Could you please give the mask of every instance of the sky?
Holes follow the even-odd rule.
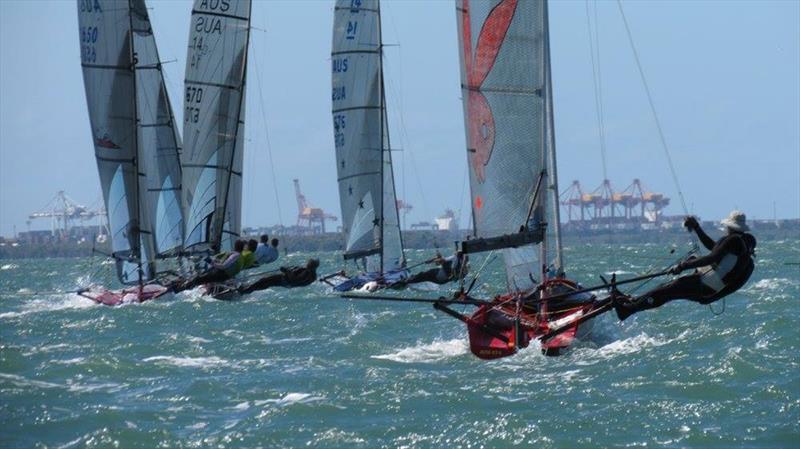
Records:
[[[736,207],[757,218],[787,218],[800,218],[800,1],[634,1],[622,2],[689,212],[717,220]],[[26,229],[27,214],[40,210],[61,190],[82,205],[101,204],[101,197],[80,65],[76,2],[4,0],[0,2],[0,236]],[[295,224],[297,211],[292,180],[297,177],[310,204],[339,216],[330,99],[330,56],[333,1],[254,1],[247,103],[243,214],[243,226]],[[469,217],[463,114],[460,89],[455,7],[452,1],[383,1],[382,9],[389,118],[399,198],[414,206],[405,218],[407,224],[431,220],[449,207],[459,212],[465,225]],[[609,179],[619,191],[638,178],[652,191],[662,192],[673,199],[666,214],[684,214],[615,1],[598,1],[596,21]],[[558,174],[561,191],[578,179],[587,191],[595,189],[603,179],[586,1],[551,1],[550,20]],[[191,2],[182,0],[147,1],[172,100],[181,99]],[[48,220],[33,222],[33,229],[48,229]],[[182,124],[182,103],[172,105]]]

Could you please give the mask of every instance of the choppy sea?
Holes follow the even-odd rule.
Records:
[[[756,271],[746,287],[713,308],[681,301],[633,317],[621,325],[611,313],[599,318],[590,337],[559,357],[544,357],[534,344],[512,358],[489,362],[477,359],[469,352],[464,325],[426,305],[347,301],[334,297],[322,283],[296,290],[279,289],[254,294],[235,302],[221,302],[188,291],[163,300],[111,308],[65,292],[84,284],[101,259],[0,260],[0,448],[317,448],[595,448],[600,447],[639,448],[800,448],[800,264],[800,239],[759,243]],[[565,248],[569,276],[588,286],[602,274],[618,271],[620,279],[665,265],[674,258],[663,245],[584,244]],[[485,267],[476,295],[486,297],[501,290],[503,275],[498,262]],[[322,272],[339,270],[339,255],[321,252]],[[409,251],[410,262],[424,260],[431,251]],[[282,263],[301,263],[311,254],[291,254]],[[405,295],[434,296],[445,291],[411,291]]]

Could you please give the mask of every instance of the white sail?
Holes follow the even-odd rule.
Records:
[[[183,171],[183,205],[186,212],[185,249],[194,252],[204,252],[230,249],[233,242],[241,233],[241,184],[243,157],[245,86],[251,5],[249,0],[226,0],[218,1],[196,0],[192,12],[186,70],[184,104],[184,148],[180,158]]]
[[[148,263],[154,259],[154,246],[150,224],[146,191],[147,187],[146,178],[139,176],[145,156],[141,150],[138,133],[135,64],[135,51],[133,47],[131,5],[127,0],[77,1],[83,76],[98,169],[109,222],[112,255],[117,263],[117,276],[122,283],[131,284],[149,279],[154,268]]]
[[[368,271],[388,271],[402,267],[404,262],[398,217],[386,118],[385,95],[383,89],[382,56],[379,3],[375,0],[337,0],[334,13],[332,60],[332,109],[340,199],[346,244],[345,259],[368,258]]]
[[[491,0],[458,0],[457,15],[462,87],[475,237],[493,241],[485,247],[503,250],[509,289],[524,289],[530,287],[536,279],[541,279],[542,267],[551,263],[547,250],[548,239],[558,253],[553,261],[561,264],[559,233],[556,175],[554,141],[552,131],[552,98],[550,83],[549,41],[547,27],[547,5],[545,1]],[[548,236],[537,234],[546,223]],[[540,256],[537,262],[536,245]]]
[[[156,257],[174,255],[181,250],[183,239],[183,218],[181,199],[180,139],[165,84],[155,39],[144,0],[132,0],[131,8],[136,66],[135,70],[138,119],[139,127],[138,141],[141,149],[142,161],[140,170],[147,174],[147,204],[149,208],[148,214],[152,219],[152,230]]]

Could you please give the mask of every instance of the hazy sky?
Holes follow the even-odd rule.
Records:
[[[772,218],[774,201],[779,217],[800,217],[800,1],[625,1],[624,6],[689,208],[704,218],[720,218],[736,206],[752,217]],[[4,0],[0,2],[0,235],[24,230],[27,215],[43,207],[61,189],[86,206],[101,199],[80,66],[76,2]],[[310,203],[339,216],[330,103],[330,55],[333,1],[254,1],[248,89],[243,225],[295,224],[297,209],[291,179],[298,177]],[[395,155],[399,197],[414,205],[407,223],[431,219],[448,207],[462,211],[463,222],[468,217],[465,142],[460,94],[455,11],[453,1],[383,1],[384,43],[396,45],[386,49],[386,76],[392,145],[403,150]],[[667,214],[682,213],[615,1],[598,1],[600,56],[610,179],[619,190],[640,177],[648,188],[674,198]],[[550,11],[559,177],[562,191],[575,178],[592,191],[602,180],[585,1],[552,1]],[[167,82],[176,115],[182,119],[182,93],[191,1],[148,1],[161,57],[166,63]],[[278,209],[267,149],[271,148],[279,201]],[[34,228],[50,226],[42,220]]]

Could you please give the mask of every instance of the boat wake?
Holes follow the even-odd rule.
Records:
[[[372,358],[392,361],[400,363],[430,363],[437,362],[464,355],[469,353],[468,342],[464,337],[445,341],[437,340],[431,343],[425,344],[419,344],[415,346],[401,349],[393,353],[372,356]]]

